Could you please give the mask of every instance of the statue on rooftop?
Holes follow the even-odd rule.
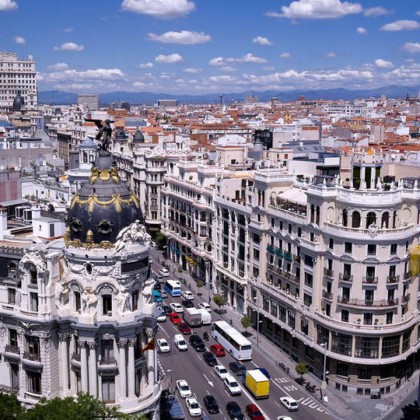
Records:
[[[95,135],[96,140],[101,140],[100,150],[107,151],[110,143],[112,132],[112,128],[110,124],[114,122],[108,119],[104,121],[99,119],[85,119],[85,121],[90,122],[94,122],[97,127],[99,130],[96,136]]]

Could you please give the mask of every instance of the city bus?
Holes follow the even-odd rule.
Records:
[[[225,321],[217,321],[213,323],[211,336],[226,349],[235,359],[240,360],[252,360],[252,346],[251,342],[247,339],[238,331],[228,323]]]
[[[164,285],[164,289],[169,295],[173,297],[177,297],[181,295],[181,285],[179,281],[173,280],[167,280]]]

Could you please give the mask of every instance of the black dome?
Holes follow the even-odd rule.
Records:
[[[139,129],[137,129],[133,137],[133,143],[144,143],[145,141],[144,136],[141,130]]]
[[[106,248],[110,247],[116,242],[116,238],[121,229],[128,226],[137,220],[143,220],[138,199],[119,178],[118,169],[112,166],[111,156],[105,152],[100,155],[91,171],[89,182],[85,183],[72,200],[68,214],[66,240],[66,245],[81,246],[87,248],[99,247]]]
[[[13,112],[14,111],[21,111],[24,106],[24,98],[22,97],[20,92],[18,92],[14,99],[12,107]]]
[[[123,141],[128,139],[128,137],[124,130],[122,129],[121,129],[117,131],[115,135],[115,140],[118,141]]]

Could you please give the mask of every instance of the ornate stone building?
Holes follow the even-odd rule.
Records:
[[[150,418],[159,418],[160,385],[157,380],[156,356],[153,344],[157,326],[152,299],[153,280],[149,280],[149,237],[140,221],[142,217],[138,200],[121,181],[117,168],[112,166],[111,157],[107,152],[100,152],[89,179],[76,193],[69,209],[65,239],[29,248],[16,267],[16,262],[0,281],[0,305],[1,329],[0,352],[3,356],[0,361],[0,383],[3,390],[16,392],[20,401],[28,405],[36,404],[41,397],[64,397],[85,391],[111,405],[117,405],[122,412],[148,414]]]

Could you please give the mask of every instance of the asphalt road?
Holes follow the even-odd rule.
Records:
[[[159,325],[158,338],[165,337],[171,346],[171,353],[158,354],[158,367],[162,380],[163,387],[174,390],[177,379],[186,379],[194,395],[202,406],[204,414],[207,414],[203,402],[203,397],[207,394],[213,395],[217,401],[221,410],[220,414],[210,416],[216,419],[227,419],[226,408],[227,402],[233,400],[239,404],[243,411],[248,404],[253,403],[259,407],[267,419],[275,419],[281,415],[288,415],[294,419],[312,419],[323,420],[331,417],[326,411],[319,399],[319,392],[310,394],[298,385],[296,381],[275,365],[275,361],[266,359],[254,345],[253,352],[253,360],[245,363],[248,369],[259,367],[267,368],[271,376],[270,387],[270,397],[265,400],[256,401],[244,387],[241,382],[241,377],[236,377],[242,388],[242,396],[230,396],[224,386],[223,381],[216,376],[213,369],[206,364],[202,357],[202,353],[198,353],[190,346],[187,352],[180,352],[173,343],[173,336],[180,331],[169,320]],[[299,402],[299,411],[291,413],[278,401],[281,396],[290,396]],[[229,363],[235,360],[232,356],[228,355],[218,358],[218,362],[228,368]],[[211,326],[205,326],[194,329],[201,337],[206,330],[210,335]],[[182,298],[171,298],[163,299],[166,305],[173,301],[181,303]],[[216,342],[210,337],[209,341],[204,341],[207,347]],[[153,270],[157,272],[161,265],[154,262]],[[212,315],[213,321],[220,318],[213,310]],[[185,414],[189,413],[183,400]],[[185,336],[187,343],[189,336]],[[197,297],[194,303],[198,304]]]

